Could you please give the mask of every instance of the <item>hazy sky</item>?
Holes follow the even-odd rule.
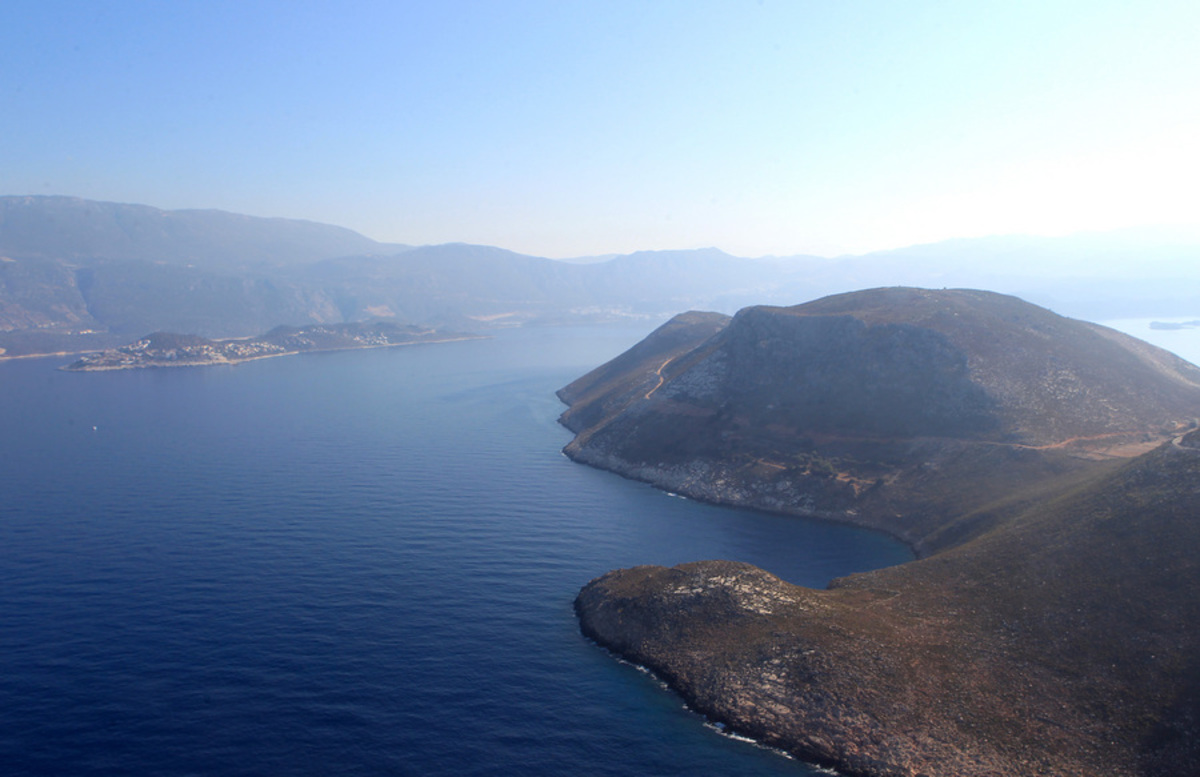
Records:
[[[561,2],[402,2],[6,0],[0,7],[0,194],[64,194],[174,208],[199,207],[338,223],[380,240],[414,243],[473,241],[553,257],[714,245],[739,255],[875,249],[953,237],[1016,232],[1050,234],[1147,224],[1200,222],[1200,2],[894,1]]]

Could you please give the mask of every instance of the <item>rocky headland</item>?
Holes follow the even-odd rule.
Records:
[[[710,501],[765,507],[870,525],[906,539],[925,557],[909,564],[834,581],[827,591],[799,588],[746,564],[712,560],[672,568],[642,567],[612,572],[589,583],[575,601],[584,634],[659,674],[698,710],[740,732],[853,776],[938,775],[1175,775],[1200,773],[1200,518],[1200,432],[1188,431],[1200,411],[1200,370],[1164,352],[1096,325],[1065,319],[1010,297],[981,292],[884,289],[829,298],[793,308],[758,308],[741,312],[715,333],[703,334],[697,315],[676,322],[659,349],[652,334],[621,371],[603,367],[561,391],[570,406],[562,421],[578,433],[567,452],[574,458]]]
[[[674,319],[628,352],[559,391],[569,408],[559,420],[577,435],[564,452],[573,459],[705,501],[830,518],[891,532],[924,555],[973,537],[1072,476],[1083,477],[1097,462],[1147,451],[1192,424],[1200,414],[1200,369],[1168,352],[1105,327],[1063,317],[1013,297],[983,291],[886,288],[833,296],[790,308],[748,307],[732,318],[690,312]]]

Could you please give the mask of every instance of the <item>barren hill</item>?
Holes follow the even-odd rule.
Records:
[[[628,659],[654,669],[698,710],[749,736],[860,777],[1015,777],[1029,775],[1156,777],[1200,773],[1200,431],[1200,369],[1110,329],[1063,318],[1015,298],[979,291],[895,288],[841,295],[794,307],[745,309],[727,323],[692,314],[559,392],[571,406],[562,421],[579,433],[567,450],[575,458],[701,498],[866,523],[907,538],[926,559],[833,582],[825,592],[797,587],[746,564],[722,561],[617,570],[588,583],[575,601],[584,633]]]
[[[570,407],[561,420],[578,435],[565,450],[572,458],[705,500],[831,517],[886,529],[925,553],[963,541],[1025,504],[1040,484],[1087,472],[1094,460],[1144,451],[1190,424],[1200,413],[1200,369],[1169,353],[1101,326],[1065,318],[1013,297],[980,291],[892,288],[838,295],[789,308],[754,307],[742,310],[715,334],[679,319],[638,345],[639,352],[661,354],[661,361],[625,355],[559,392]]]

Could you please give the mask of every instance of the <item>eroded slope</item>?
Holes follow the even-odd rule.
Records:
[[[585,633],[622,655],[655,669],[702,711],[760,739],[854,775],[1176,775],[1197,773],[1200,760],[1200,573],[1195,556],[1200,543],[1200,451],[1171,443],[1021,515],[1001,528],[934,558],[840,581],[828,592],[795,587],[749,565],[704,561],[671,569],[642,567],[609,573],[586,586],[575,602]]]
[[[707,339],[696,338],[690,350],[657,348],[653,335],[639,349],[664,352],[662,361],[621,357],[600,370],[607,378],[588,392],[564,390],[563,397],[571,406],[563,421],[579,435],[565,450],[572,458],[704,500],[830,517],[885,529],[927,554],[977,535],[1065,477],[1084,477],[1095,459],[1144,451],[1190,424],[1200,412],[1200,370],[1169,353],[1095,325],[1067,319],[1013,297],[972,290],[900,289],[860,291],[788,308],[747,308]]]

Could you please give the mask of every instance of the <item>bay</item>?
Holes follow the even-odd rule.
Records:
[[[552,775],[805,775],[809,767],[713,731],[653,679],[609,656],[581,636],[570,605],[580,585],[612,568],[716,558],[750,561],[799,584],[821,587],[834,577],[909,560],[906,548],[876,533],[824,523],[697,504],[569,461],[559,451],[571,437],[555,420],[563,408],[552,392],[640,339],[645,329],[514,329],[487,340],[405,348],[301,355],[226,367],[77,374],[58,371],[55,359],[0,363],[0,591],[0,760],[7,774],[256,775]]]

